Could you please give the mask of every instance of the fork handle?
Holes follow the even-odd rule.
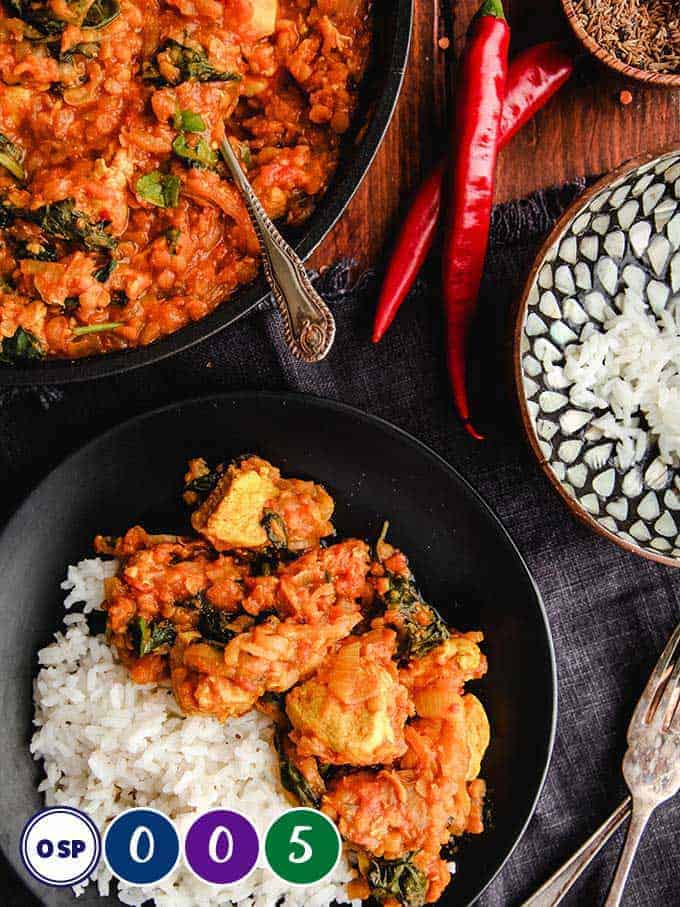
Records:
[[[629,873],[640,841],[654,807],[644,802],[634,801],[632,815],[626,838],[617,867],[604,907],[617,907],[620,903]]]
[[[560,902],[597,854],[620,826],[631,814],[632,799],[629,795],[612,814],[572,857],[528,900],[521,907],[553,907]]]

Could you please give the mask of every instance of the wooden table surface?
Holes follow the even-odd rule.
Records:
[[[577,176],[603,174],[640,153],[659,151],[674,144],[680,147],[680,90],[657,89],[626,80],[598,64],[578,47],[577,73],[568,85],[512,142],[501,155],[497,180],[497,201],[524,197],[536,189],[562,183]],[[469,21],[482,0],[441,0],[453,3],[454,31],[450,49],[440,50],[436,41],[447,34],[447,20],[437,0],[415,0],[415,14],[410,57],[401,96],[391,125],[371,169],[340,222],[310,260],[316,268],[348,255],[356,259],[359,268],[375,265],[387,251],[409,198],[442,146],[447,118],[447,79],[456,53],[460,50]],[[539,41],[572,37],[558,0],[506,0],[505,7],[513,33],[511,54]],[[632,92],[633,102],[625,107],[618,96],[623,88]]]

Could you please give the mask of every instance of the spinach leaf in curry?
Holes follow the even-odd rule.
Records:
[[[180,134],[174,140],[172,144],[172,148],[175,154],[186,161],[192,166],[209,169],[215,166],[218,160],[218,156],[216,152],[212,150],[206,141],[201,136],[194,136],[191,141],[187,139],[186,135]]]
[[[143,175],[136,181],[135,190],[140,197],[154,206],[164,208],[176,207],[178,203],[181,185],[181,180],[176,175],[164,173],[158,170]]]
[[[190,110],[177,110],[173,118],[173,127],[178,131],[193,133],[200,133],[206,131],[206,125],[201,115]]]
[[[206,602],[202,600],[198,625],[198,629],[202,636],[207,640],[226,644],[236,636],[236,632],[228,626],[233,619],[233,614],[219,610],[211,606]]]
[[[400,658],[407,661],[413,658],[419,658],[449,638],[450,634],[446,624],[434,608],[424,602],[412,577],[399,576],[386,571],[389,582],[389,589],[379,597],[386,610],[396,610],[398,614],[397,632]]]
[[[120,15],[120,7],[119,0],[73,0],[67,4],[69,11],[67,17],[63,18],[57,15],[52,5],[44,0],[3,0],[4,6],[11,15],[20,19],[34,30],[34,35],[27,31],[26,36],[30,40],[42,41],[46,38],[60,35],[68,25],[85,28],[100,29],[105,27]]]
[[[117,266],[117,261],[110,257],[102,266],[93,272],[93,276],[101,283],[106,283]]]
[[[20,326],[11,337],[5,337],[0,345],[0,364],[12,365],[22,361],[42,359],[44,354],[40,345],[34,335]]]
[[[181,229],[174,227],[169,227],[163,232],[170,252],[172,255],[176,255],[178,251],[178,246],[181,235]]]
[[[282,786],[288,791],[304,806],[311,808],[318,808],[320,800],[293,761],[287,738],[287,729],[277,728],[274,738],[274,742],[278,757],[280,778]]]
[[[115,248],[118,241],[104,230],[104,222],[92,222],[84,212],[76,211],[74,198],[67,198],[60,201],[50,203],[33,210],[16,211],[16,215],[36,224],[47,234],[68,242],[83,246],[90,251]]]
[[[282,516],[274,511],[270,510],[265,510],[262,517],[261,523],[265,531],[269,541],[275,549],[286,549],[288,546],[288,538],[286,526]]]
[[[88,59],[93,59],[97,57],[99,52],[100,46],[99,42],[82,42],[74,45],[62,52],[58,45],[56,49],[58,58],[60,62],[68,63],[72,63],[75,56],[81,55]]]
[[[148,621],[141,617],[137,617],[131,622],[130,633],[135,653],[139,657],[146,655],[161,647],[174,645],[176,636],[176,629],[170,620]]]
[[[142,68],[142,78],[158,87],[179,84],[186,81],[210,82],[219,81],[225,82],[241,80],[238,73],[219,71],[209,63],[207,53],[201,48],[190,47],[168,38],[157,50],[150,61],[145,62]]]
[[[393,898],[406,907],[423,907],[428,887],[427,879],[424,873],[413,864],[414,853],[409,853],[399,859],[389,860],[361,854],[359,861],[359,867],[371,889],[371,895],[379,901],[385,901]]]
[[[199,501],[205,499],[215,487],[223,471],[219,467],[208,471],[190,481],[184,485],[184,493],[191,492],[197,495]],[[170,243],[173,237],[167,238]]]
[[[87,28],[100,29],[105,27],[118,17],[120,13],[120,5],[118,0],[94,0],[89,8],[81,26]]]

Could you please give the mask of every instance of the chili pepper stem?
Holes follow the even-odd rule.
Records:
[[[478,17],[489,16],[504,19],[506,18],[502,2],[502,0],[485,0],[485,1],[480,8],[477,14]]]

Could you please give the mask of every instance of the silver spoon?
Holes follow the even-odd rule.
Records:
[[[265,274],[284,325],[284,334],[287,346],[292,354],[305,362],[314,363],[323,360],[331,348],[335,337],[336,325],[332,314],[311,283],[301,259],[285,241],[264,210],[245,175],[229,142],[225,140],[221,143],[220,150],[233,178],[243,197],[250,214],[262,251]]]

